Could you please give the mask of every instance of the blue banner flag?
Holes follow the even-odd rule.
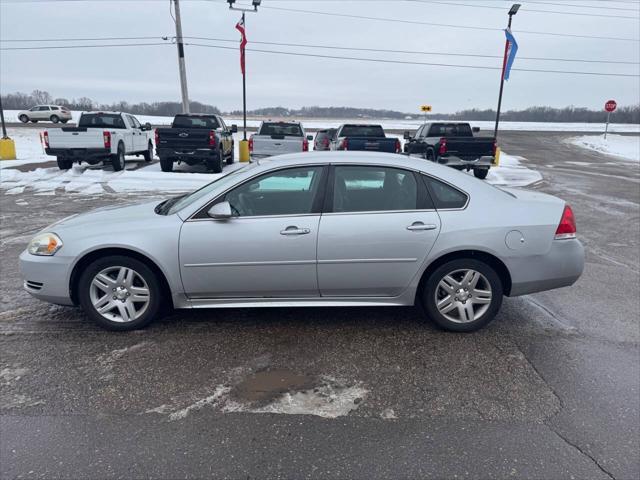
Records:
[[[513,63],[518,49],[518,45],[514,37],[509,29],[505,29],[505,31],[507,42],[507,49],[505,57],[506,61],[504,71],[504,80],[508,80],[511,68]]]

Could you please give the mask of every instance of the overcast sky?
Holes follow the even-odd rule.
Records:
[[[498,0],[400,1],[264,0],[258,14],[247,14],[248,48],[405,61],[501,67],[501,59],[470,57],[352,51],[251,44],[251,40],[333,46],[501,56],[504,48],[504,31],[468,29],[340,17],[278,10],[274,7],[454,25],[504,29],[510,2]],[[312,105],[384,108],[413,112],[423,103],[432,104],[435,112],[448,112],[468,108],[494,108],[497,100],[500,71],[496,70],[396,64],[247,52],[248,109],[270,106],[300,107]],[[99,102],[174,100],[180,99],[176,45],[128,47],[0,51],[1,92],[48,90],[53,96],[70,98],[87,96]],[[612,2],[553,0],[524,1],[512,24],[519,46],[518,57],[629,61],[636,64],[626,65],[516,59],[514,68],[640,74],[639,3],[627,1]],[[52,45],[56,43],[13,43],[6,40],[118,37],[156,37],[148,40],[122,40],[109,43],[151,43],[176,35],[167,0],[0,0],[0,35],[2,47]],[[519,109],[534,105],[602,107],[605,100],[615,98],[621,106],[640,103],[640,81],[638,77],[608,77],[514,71],[505,86],[503,109]],[[241,109],[242,92],[237,43],[186,39],[186,43],[204,43],[235,48],[231,50],[186,45],[187,74],[190,98],[219,106],[222,110]],[[239,34],[234,27],[241,14],[230,11],[223,0],[181,0],[183,36],[238,40]],[[578,35],[635,39],[629,41],[530,34],[524,31],[564,33]],[[603,16],[573,15],[536,12],[532,10],[561,11]],[[57,45],[104,43],[108,42],[74,41]]]

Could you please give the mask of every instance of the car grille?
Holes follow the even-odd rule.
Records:
[[[27,280],[24,283],[25,288],[32,290],[38,291],[42,289],[43,285],[43,283],[42,282],[38,282]]]

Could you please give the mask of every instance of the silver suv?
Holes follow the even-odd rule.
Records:
[[[30,109],[19,112],[18,119],[23,123],[28,123],[30,120],[33,124],[39,121],[50,121],[54,123],[60,122],[65,123],[72,119],[71,112],[66,107],[55,105],[36,105]]]

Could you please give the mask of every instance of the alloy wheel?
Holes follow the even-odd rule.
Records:
[[[96,274],[91,282],[89,292],[90,301],[97,312],[103,317],[111,322],[124,323],[133,321],[141,317],[148,308],[150,301],[150,289],[144,278],[134,269],[122,266],[112,266],[102,270]]]
[[[480,319],[488,310],[492,300],[492,292],[491,285],[483,274],[473,269],[460,269],[451,272],[444,276],[439,282],[435,292],[435,303],[440,314],[450,321],[457,323],[469,323]]]

